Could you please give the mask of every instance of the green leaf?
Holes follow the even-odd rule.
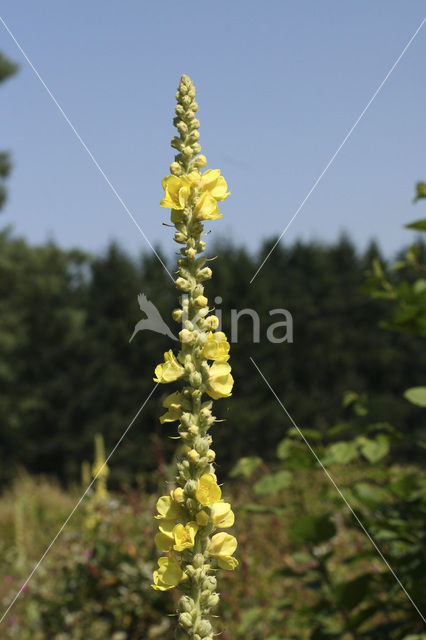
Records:
[[[290,486],[292,481],[292,475],[290,471],[284,470],[272,475],[266,475],[259,480],[254,486],[254,491],[258,494],[276,495],[281,489],[286,488]]]
[[[338,606],[349,611],[353,609],[361,603],[368,594],[371,577],[370,574],[364,574],[352,580],[340,584],[335,587],[334,592]]]
[[[390,449],[389,439],[384,435],[380,433],[374,440],[365,438],[363,443],[361,446],[361,452],[368,461],[372,463],[378,462],[380,460],[388,454]]]
[[[419,181],[416,185],[416,194],[414,200],[415,203],[418,200],[426,197],[426,183]]]
[[[303,435],[308,440],[321,440],[322,436],[321,432],[315,429],[303,428],[305,429],[299,429],[292,427],[288,430],[288,434],[294,437],[298,437],[298,438],[303,440]]]
[[[413,404],[422,407],[426,407],[426,387],[412,387],[414,388],[407,389],[404,393],[404,398]]]
[[[231,471],[230,474],[231,477],[235,477],[241,475],[247,478],[250,477],[262,462],[261,458],[257,457],[242,457],[237,463]]]
[[[403,226],[408,229],[412,229],[418,231],[426,231],[426,219],[421,219],[414,222],[413,222]]]
[[[291,439],[287,438],[285,438],[278,444],[277,449],[277,457],[281,460],[285,460],[289,455],[292,447],[292,443]]]
[[[304,543],[319,544],[332,538],[336,533],[336,527],[329,515],[320,516],[304,515],[296,519],[291,525],[289,533],[290,540],[295,543]]]
[[[350,442],[338,442],[334,443],[327,447],[325,456],[324,461],[323,459],[324,464],[346,464],[354,459],[358,456],[358,447],[356,441]]]

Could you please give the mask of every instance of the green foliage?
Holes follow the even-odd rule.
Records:
[[[422,407],[426,407],[426,387],[412,387],[414,388],[407,389],[404,393],[404,397],[410,402],[418,406]]]

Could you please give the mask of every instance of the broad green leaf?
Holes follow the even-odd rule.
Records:
[[[288,430],[288,434],[303,440],[303,436],[308,440],[321,440],[322,436],[321,432],[317,430],[307,428],[299,429],[292,427]]]
[[[390,449],[389,439],[384,435],[380,434],[374,440],[365,438],[364,442],[361,446],[361,452],[368,461],[372,463],[378,462],[380,460],[388,454]]]
[[[289,536],[291,541],[295,543],[302,543],[319,544],[332,538],[336,533],[336,527],[334,523],[328,515],[321,516],[303,515],[294,520],[290,527]]]
[[[353,492],[363,504],[373,507],[383,503],[386,497],[386,495],[383,489],[379,487],[373,485],[366,482],[357,482],[353,488]]]
[[[235,477],[241,475],[247,478],[251,476],[261,463],[262,462],[261,458],[257,457],[242,457],[237,463],[231,471],[230,474],[231,477]]]
[[[334,590],[336,601],[339,606],[349,611],[353,609],[361,603],[368,594],[371,577],[370,574],[364,574],[352,580],[337,585]]]
[[[352,441],[353,442],[338,442],[334,443],[327,447],[325,456],[324,461],[323,459],[324,464],[347,464],[358,456],[358,448],[356,442]]]
[[[411,403],[421,407],[426,407],[426,387],[414,387],[406,390],[404,393],[404,397]]]
[[[286,488],[290,486],[292,481],[292,475],[290,471],[284,470],[275,474],[263,476],[254,486],[255,493],[260,494],[274,495],[278,493],[281,489]]]
[[[285,438],[278,444],[277,449],[277,456],[280,460],[284,460],[287,459],[290,453],[293,444],[290,438]]]
[[[412,229],[418,231],[426,231],[426,219],[421,219],[403,226],[408,229]]]

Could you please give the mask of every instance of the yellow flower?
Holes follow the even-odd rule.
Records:
[[[197,513],[196,518],[197,523],[201,526],[206,526],[209,521],[213,521],[213,524],[218,528],[227,528],[233,526],[235,519],[234,514],[231,509],[231,504],[220,501],[211,505],[210,517],[205,510],[202,510]]]
[[[210,368],[209,373],[209,378],[206,391],[212,399],[217,399],[230,396],[232,391],[234,381],[232,375],[230,374],[231,368],[228,363],[220,362],[214,362]]]
[[[159,515],[155,516],[156,519],[178,520],[183,514],[181,506],[170,496],[163,496],[158,499],[156,506]]]
[[[196,492],[196,497],[199,503],[205,506],[211,505],[219,501],[221,497],[221,490],[216,481],[215,477],[211,474],[204,474],[198,481]]]
[[[179,420],[182,412],[181,403],[181,397],[179,392],[176,392],[166,397],[163,402],[163,406],[169,410],[160,417],[160,423],[170,422],[174,421]]]
[[[158,560],[159,568],[153,574],[154,585],[150,585],[156,590],[166,591],[174,587],[182,580],[184,573],[175,559],[167,557],[163,557]]]
[[[181,377],[184,373],[184,369],[179,363],[171,350],[164,353],[164,358],[165,362],[158,365],[155,369],[155,373],[154,382],[161,383],[168,383],[176,380]]]
[[[173,547],[176,551],[182,551],[185,549],[194,547],[195,537],[198,530],[198,526],[196,522],[190,521],[185,526],[182,524],[177,524],[173,529],[173,534],[175,543]]]
[[[230,192],[227,192],[227,185],[226,181],[224,177],[220,175],[220,170],[216,169],[217,170],[208,170],[203,173],[201,177],[200,186],[203,192],[207,192],[211,194],[216,200],[221,201],[225,200],[230,194]]]
[[[211,517],[215,526],[219,528],[228,528],[234,525],[235,518],[230,503],[222,502],[217,502],[211,506]]]
[[[180,177],[169,175],[162,180],[162,185],[165,191],[165,197],[161,200],[160,205],[162,207],[180,210],[184,209],[190,193],[190,186],[187,179],[184,177]]]
[[[219,566],[223,569],[232,570],[238,566],[238,562],[236,558],[232,557],[232,555],[235,551],[237,547],[237,541],[235,537],[222,532],[213,536],[210,543],[209,550],[210,555],[217,558]]]
[[[217,362],[226,362],[229,358],[229,352],[230,346],[227,340],[225,333],[218,331],[214,333],[210,332],[207,336],[207,340],[204,345],[203,350],[203,356],[207,359],[213,360]]]
[[[166,535],[161,532],[160,532],[155,535],[154,541],[155,539],[155,544],[158,550],[163,552],[167,552],[171,550],[173,546],[173,540],[169,538],[170,537]]]
[[[219,210],[216,200],[210,193],[203,193],[197,202],[194,208],[194,217],[198,220],[214,220],[223,217]]]

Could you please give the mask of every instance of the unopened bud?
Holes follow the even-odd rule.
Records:
[[[176,502],[181,503],[185,502],[184,501],[184,492],[182,488],[180,486],[173,491],[173,498]]]
[[[219,595],[216,593],[214,593],[210,595],[207,601],[207,606],[210,608],[216,607],[218,605],[219,601]]]
[[[210,449],[207,452],[207,459],[209,462],[213,462],[215,460],[216,454],[214,450]]]
[[[191,155],[200,153],[201,149],[201,145],[197,142],[196,142],[191,145],[192,152]]]
[[[202,620],[198,623],[197,627],[197,631],[201,637],[202,638],[204,638],[212,633],[212,625],[206,620]]]
[[[190,289],[190,283],[185,279],[181,277],[178,277],[175,282],[176,286],[179,290],[185,291],[189,291]]]
[[[199,453],[194,449],[192,449],[187,453],[188,457],[192,463],[197,463],[200,457]]]
[[[183,313],[181,309],[174,309],[172,313],[172,318],[177,322],[181,322]]]
[[[192,157],[193,153],[194,153],[193,148],[190,147],[192,146],[186,146],[182,149],[177,147],[182,153],[184,156],[189,158]],[[182,148],[182,143],[180,145]]]
[[[170,166],[170,170],[171,174],[176,176],[180,176],[183,172],[182,168],[178,162],[174,161]]]
[[[205,155],[201,154],[200,153],[192,162],[192,166],[196,168],[203,168],[206,166],[207,162]]]
[[[188,612],[184,612],[179,615],[179,623],[184,627],[188,629],[192,628],[192,617],[190,613]]]
[[[202,377],[200,373],[196,372],[195,372],[190,375],[190,382],[191,386],[195,388],[199,388],[201,386],[202,382]]]
[[[179,333],[179,337],[181,342],[184,343],[188,343],[188,344],[192,342],[194,338],[194,336],[192,332],[186,329],[182,329]]]
[[[211,330],[214,331],[218,328],[219,324],[219,320],[216,315],[211,315],[205,319],[205,324],[206,328]]]
[[[205,307],[208,303],[208,299],[204,295],[200,295],[195,298],[195,303],[200,307]]]

